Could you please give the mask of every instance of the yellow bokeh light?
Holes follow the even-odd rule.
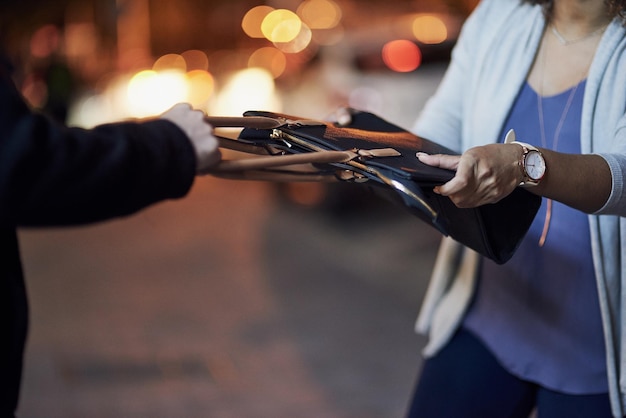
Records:
[[[165,111],[177,103],[186,101],[188,93],[186,75],[179,71],[164,71],[158,72],[151,70],[144,70],[134,75],[128,84],[127,93],[128,106],[130,115],[137,117],[144,117],[157,115]]]
[[[264,47],[255,51],[249,58],[248,65],[251,68],[257,67],[262,68],[270,72],[275,79],[284,73],[287,64],[285,55],[277,49],[272,47]]]
[[[412,25],[413,34],[418,41],[425,44],[438,44],[444,42],[448,37],[448,33],[446,25],[439,17],[431,15],[420,15],[415,18]]]
[[[274,42],[274,44],[277,48],[286,53],[297,53],[302,51],[308,47],[311,42],[312,37],[312,33],[310,29],[306,25],[302,24],[301,29],[299,33],[295,38],[288,42]]]
[[[262,5],[254,7],[247,12],[244,16],[241,24],[242,28],[247,35],[252,38],[263,38],[265,37],[261,29],[262,22],[269,13],[275,10],[274,8],[266,5]]]
[[[301,30],[302,22],[298,16],[294,12],[284,9],[278,9],[269,13],[263,20],[261,28],[263,34],[270,42],[286,43],[291,41],[297,37]]]
[[[187,69],[185,59],[181,55],[177,54],[166,54],[156,60],[152,68],[154,71],[175,70],[186,71]]]
[[[255,110],[261,109],[271,111],[280,111],[280,101],[278,95],[276,94],[274,81],[271,75],[265,70],[258,68],[251,68],[239,71],[232,76],[226,83],[219,94],[213,108],[210,113],[214,114],[233,115],[239,115],[248,110]]]
[[[213,76],[205,70],[192,70],[186,74],[188,87],[188,92],[187,101],[194,107],[203,107],[209,99],[213,93],[215,84]]]
[[[306,0],[301,3],[297,10],[297,13],[306,24],[312,29],[331,29],[338,25],[342,16],[341,8],[332,0]]]

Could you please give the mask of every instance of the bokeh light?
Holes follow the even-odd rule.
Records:
[[[167,54],[158,58],[154,63],[152,67],[153,71],[178,70],[184,72],[187,70],[186,61],[181,55],[177,54]]]
[[[144,70],[134,75],[128,85],[127,96],[129,113],[135,117],[144,117],[157,115],[167,110],[176,103],[183,102],[187,99],[187,80],[183,72],[173,70],[157,72],[153,70]]]
[[[269,13],[263,20],[261,27],[263,35],[270,41],[276,43],[287,43],[295,39],[301,31],[302,25],[302,20],[293,12],[286,9],[278,9]]]
[[[304,0],[297,9],[297,14],[301,17],[302,21],[312,29],[330,29],[336,27],[341,20],[342,14],[341,8],[332,0]]]
[[[394,40],[387,43],[383,46],[382,55],[383,60],[387,67],[396,72],[411,72],[418,68],[421,63],[422,55],[418,47],[414,42],[407,40]]]
[[[51,55],[59,48],[60,40],[60,36],[59,29],[55,26],[50,24],[43,26],[34,32],[30,40],[30,52],[32,56],[39,58],[45,58]]]
[[[415,18],[412,25],[413,34],[418,41],[425,44],[438,44],[444,42],[448,37],[448,31],[446,25],[439,17],[431,15],[420,15]]]
[[[249,37],[254,38],[265,38],[265,37],[261,29],[262,22],[269,13],[275,10],[274,8],[266,5],[262,5],[254,7],[247,12],[243,17],[241,26],[243,30]]]
[[[252,68],[257,67],[265,69],[275,78],[277,78],[282,75],[286,68],[287,62],[286,58],[283,52],[273,47],[263,47],[253,52],[248,61],[248,67]]]
[[[181,55],[184,60],[186,64],[187,71],[198,70],[203,70],[207,71],[209,67],[209,61],[207,55],[203,51],[197,50],[189,50],[182,53]]]
[[[280,111],[280,102],[275,90],[275,84],[272,76],[268,71],[258,68],[249,68],[235,73],[225,84],[217,96],[214,106],[210,113],[217,115],[240,115],[249,110],[257,110]]]
[[[300,31],[296,37],[288,42],[274,42],[274,44],[277,48],[286,53],[298,53],[303,51],[310,45],[312,37],[312,33],[308,26],[302,23]]]
[[[98,38],[97,30],[94,24],[90,23],[72,23],[66,25],[64,31],[65,54],[70,58],[81,59],[87,58],[93,51],[97,50]]]
[[[188,91],[187,100],[193,107],[197,108],[206,107],[207,103],[214,91],[215,83],[213,76],[208,71],[196,69],[191,71],[186,74],[187,79]]]

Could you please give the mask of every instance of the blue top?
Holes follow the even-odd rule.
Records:
[[[608,391],[604,341],[591,251],[588,215],[553,201],[550,227],[544,247],[538,244],[544,226],[547,202],[545,198],[530,230],[513,258],[504,265],[497,265],[489,260],[484,260],[475,298],[464,321],[464,326],[477,335],[491,350],[505,368],[515,375],[553,390],[571,394],[590,394]],[[520,93],[505,124],[504,133],[513,127],[519,140],[541,147],[553,149],[553,138],[572,89],[557,95],[542,98],[547,145],[542,143],[538,113],[537,94],[526,82]],[[565,153],[580,153],[580,121],[585,80],[577,88],[561,130],[556,150]]]

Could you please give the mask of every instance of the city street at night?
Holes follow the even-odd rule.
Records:
[[[29,327],[18,418],[403,418],[420,365],[425,338],[413,330],[435,258],[441,234],[401,207],[369,192],[365,185],[254,182],[199,176],[186,197],[157,204],[125,218],[71,227],[29,228],[16,224],[30,305]],[[399,2],[338,0],[252,1],[57,0],[43,3],[35,14],[25,2],[5,29],[7,56],[16,62],[13,80],[28,105],[68,125],[87,129],[106,123],[157,117],[181,101],[209,116],[238,116],[249,110],[278,112],[302,118],[331,120],[337,108],[349,107],[374,113],[408,131],[441,81],[462,24],[477,0]]]

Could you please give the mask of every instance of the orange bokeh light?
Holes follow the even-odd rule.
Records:
[[[342,16],[341,8],[332,0],[306,0],[301,3],[296,12],[311,29],[330,29],[336,27],[341,20]]]
[[[396,72],[411,72],[418,68],[421,63],[422,55],[420,49],[414,42],[407,40],[394,40],[384,44],[382,51],[382,58],[387,67]]]
[[[198,70],[208,70],[209,64],[208,58],[206,54],[202,51],[198,50],[189,50],[182,53],[181,57],[185,60],[187,71]]]
[[[269,6],[262,5],[254,7],[247,12],[244,16],[241,24],[242,28],[247,35],[252,38],[263,38],[265,37],[261,29],[262,23],[265,17],[271,12],[275,9]]]
[[[45,58],[51,55],[59,48],[60,40],[60,36],[59,29],[53,25],[49,24],[41,27],[35,31],[30,40],[30,51],[33,56],[39,58]]]

